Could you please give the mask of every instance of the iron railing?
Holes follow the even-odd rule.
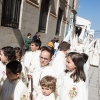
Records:
[[[19,26],[19,20],[20,12],[21,0],[3,0],[2,7],[2,12],[1,25],[7,27],[18,28]]]

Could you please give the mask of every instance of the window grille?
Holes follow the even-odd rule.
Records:
[[[40,13],[39,26],[38,31],[44,33],[46,29],[46,25],[48,12],[49,6],[49,0],[42,0]]]
[[[58,17],[56,30],[56,35],[59,35],[61,22],[63,13],[63,10],[60,8],[59,7]]]
[[[7,27],[18,28],[19,26],[19,20],[20,12],[21,0],[3,0],[2,7],[2,14],[1,25]]]

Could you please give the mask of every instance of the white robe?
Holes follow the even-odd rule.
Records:
[[[52,67],[56,74],[57,78],[58,78],[61,73],[64,72],[65,68],[66,70],[66,56],[62,51],[58,51],[58,52],[56,56],[53,60],[52,63]]]
[[[86,76],[85,85],[86,85],[87,95],[88,97],[88,87],[89,83],[88,78],[88,68],[87,64],[88,66],[87,62],[88,63],[87,61],[85,65],[84,63],[84,72]]]
[[[4,81],[6,78],[6,65],[4,65],[0,60],[0,92]]]
[[[92,64],[92,62],[94,50],[94,44],[89,50],[89,62],[91,66]]]
[[[100,62],[100,56],[99,43],[100,45],[99,40],[97,40],[94,50],[92,61],[91,65],[98,67]]]
[[[84,51],[84,45],[82,44],[78,45],[77,44],[76,51],[76,52],[81,53],[85,52]]]
[[[85,82],[80,80],[79,82],[75,83],[74,83],[72,78],[70,78],[71,72],[65,73],[66,72],[62,73],[62,75],[58,78],[57,83],[57,91],[58,95],[56,100],[88,100],[86,87]]]
[[[54,92],[53,94],[52,92],[49,96],[45,96],[41,93],[40,92],[35,100],[55,100]]]
[[[29,96],[28,95],[28,90],[26,86],[22,81],[22,80],[19,79],[14,81],[9,81],[8,79],[6,80],[5,81],[3,85],[2,91],[0,95],[0,100],[28,100]]]
[[[89,71],[89,68],[92,63],[93,56],[94,48],[94,44],[97,39],[95,40],[94,40],[89,44],[86,46],[85,47],[85,52],[88,56],[88,61],[86,62],[86,66],[88,69]]]
[[[35,90],[38,94],[39,93],[41,89],[40,84],[41,83],[39,83],[41,79],[45,76],[49,75],[50,76],[56,77],[55,73],[51,66],[49,65],[42,67],[41,68],[36,70],[33,74],[33,82],[34,92]]]
[[[40,67],[39,58],[41,52],[42,51],[38,50],[35,52],[31,52],[33,51],[26,52],[25,56],[24,57],[24,61],[23,61],[25,68],[26,66],[27,73],[32,75],[32,74],[36,69]]]

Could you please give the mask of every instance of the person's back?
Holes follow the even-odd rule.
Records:
[[[66,58],[65,58],[67,53],[70,48],[70,44],[67,42],[63,42],[65,41],[61,42],[60,47],[59,45],[60,51],[59,50],[56,56],[53,60],[52,63],[52,67],[55,72],[58,78],[59,76],[65,69]]]
[[[39,35],[40,37],[39,32],[35,32],[37,33],[33,36],[32,40],[40,40]]]
[[[3,85],[2,90],[0,97],[1,99],[0,100],[21,100],[22,99],[23,100],[24,98],[27,100],[26,98],[28,98],[28,90],[26,86],[22,81],[22,80],[19,79],[14,81],[10,81],[7,79],[6,79]],[[10,89],[9,90],[9,91],[6,90]],[[26,96],[27,97],[25,97],[25,96]]]

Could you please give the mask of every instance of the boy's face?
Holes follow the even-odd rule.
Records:
[[[39,46],[37,46],[33,43],[31,43],[31,50],[34,51],[38,50]]]
[[[31,35],[29,35],[28,38],[31,38]]]
[[[40,55],[40,63],[42,67],[48,65],[51,60],[50,55],[50,53],[46,51],[42,51]]]
[[[8,60],[6,56],[5,56],[3,51],[1,49],[0,54],[1,63],[2,62],[8,62]]]
[[[18,79],[19,77],[19,73],[15,74],[11,72],[7,67],[6,69],[6,74],[8,79],[12,81]]]
[[[53,90],[47,87],[43,86],[42,89],[42,94],[46,96],[50,95],[53,91],[51,91]]]

